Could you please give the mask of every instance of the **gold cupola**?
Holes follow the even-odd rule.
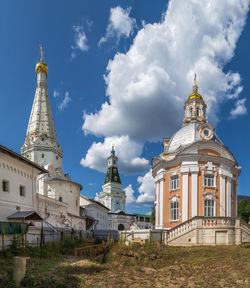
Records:
[[[195,73],[194,78],[193,93],[189,95],[188,101],[189,100],[194,98],[198,99],[203,100],[202,96],[198,93],[198,87],[196,81],[196,75]]]
[[[185,125],[191,122],[193,123],[196,122],[201,122],[205,123],[207,122],[206,115],[206,109],[207,107],[204,101],[202,96],[198,93],[198,87],[196,81],[196,75],[195,73],[194,78],[193,93],[189,95],[189,96],[184,106],[185,116],[183,123],[183,125]]]
[[[37,74],[41,71],[44,71],[46,74],[47,77],[48,73],[48,69],[47,65],[43,62],[43,56],[44,52],[43,51],[42,46],[40,46],[41,54],[40,62],[37,63],[35,69],[35,70]]]

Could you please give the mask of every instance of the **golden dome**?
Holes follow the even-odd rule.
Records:
[[[36,68],[35,69],[36,73],[41,72],[39,71],[44,71],[46,74],[47,76],[48,72],[48,68],[46,64],[44,63],[42,59],[41,59],[39,63],[36,64]]]
[[[202,96],[198,93],[198,87],[196,81],[196,75],[195,73],[194,78],[193,93],[189,95],[188,101],[189,100],[194,98],[198,99],[203,100]]]
[[[43,61],[43,53],[44,53],[42,49],[42,46],[40,46],[41,53],[41,57],[40,62],[37,63],[36,66],[35,70],[36,72],[37,73],[41,71],[44,71],[46,74],[47,76],[48,72],[48,68],[47,66]]]

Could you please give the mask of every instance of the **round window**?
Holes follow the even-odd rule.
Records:
[[[208,129],[204,129],[203,132],[203,133],[207,138],[210,134],[210,130]]]

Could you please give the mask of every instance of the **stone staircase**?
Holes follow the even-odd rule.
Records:
[[[162,237],[163,242],[167,245],[183,245],[187,246],[196,245],[230,245],[239,244],[247,242],[250,242],[250,225],[243,220],[238,218],[228,217],[208,217],[196,216],[178,225],[170,230],[164,231]]]

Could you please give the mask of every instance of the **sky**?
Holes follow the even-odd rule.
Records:
[[[44,59],[49,68],[47,81],[51,106],[58,139],[63,151],[63,171],[70,174],[72,181],[80,183],[83,187],[82,194],[92,198],[98,197],[104,181],[108,157],[113,143],[119,160],[119,170],[123,186],[127,194],[127,213],[149,213],[153,207],[154,193],[154,183],[150,169],[152,157],[159,155],[163,150],[162,139],[170,137],[180,128],[184,116],[183,105],[192,90],[194,72],[197,73],[197,82],[200,92],[208,106],[208,121],[216,127],[216,133],[234,155],[242,169],[238,187],[238,194],[250,195],[250,185],[248,179],[250,171],[249,95],[250,91],[250,37],[249,0],[206,0],[202,1],[192,0],[153,1],[127,0],[43,1],[30,0],[18,1],[0,1],[0,56],[2,68],[0,72],[1,86],[0,125],[1,129],[0,144],[5,146],[19,153],[24,140],[35,93],[36,83],[35,65],[40,59],[39,44],[43,45]]]

